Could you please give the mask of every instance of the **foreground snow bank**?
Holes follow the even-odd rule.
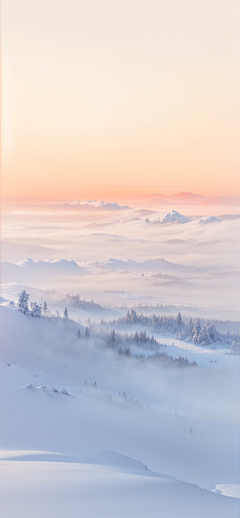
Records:
[[[124,518],[146,517],[151,518],[171,518],[176,516],[176,505],[178,518],[202,517],[209,518],[215,516],[222,518],[229,516],[234,518],[238,516],[239,504],[238,500],[202,490],[196,486],[161,476],[148,476],[115,471],[109,466],[73,462],[33,461],[0,461],[1,468],[4,468],[4,476],[1,482],[1,501],[0,506],[1,516],[7,517],[30,518],[41,518],[45,516],[53,518],[80,518],[105,518],[109,517]]]

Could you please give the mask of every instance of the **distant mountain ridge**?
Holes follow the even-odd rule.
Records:
[[[151,217],[146,219],[146,223],[161,224],[173,224],[171,223],[180,224],[192,223],[195,224],[200,224],[204,223],[205,224],[210,223],[221,222],[221,219],[216,217],[210,216],[202,216],[198,218],[194,219],[192,219],[174,210],[169,211],[171,212],[165,212],[156,218],[157,217]]]
[[[76,200],[59,200],[49,200],[51,203],[44,206],[51,209],[56,208],[60,209],[81,210],[103,210],[118,211],[129,210],[132,208],[126,205],[122,206],[115,202],[110,202],[91,200],[86,200],[82,201]]]
[[[172,205],[176,204],[189,205],[197,205],[230,206],[236,206],[240,205],[240,197],[226,197],[222,196],[212,197],[207,195],[205,196],[195,193],[182,191],[182,192],[172,195],[164,195],[159,193],[155,193],[144,195],[139,195],[131,196],[136,201],[147,201],[151,205]]]
[[[161,206],[169,207],[169,209],[175,205],[200,206],[240,206],[240,196],[230,197],[220,195],[215,197],[207,195],[205,196],[195,193],[182,191],[182,192],[171,195],[165,195],[160,193],[121,195],[116,195],[117,202],[113,197],[110,197],[109,201],[99,201],[87,199],[85,200],[57,200],[50,199],[38,204],[27,204],[21,205],[21,209],[28,210],[33,209],[48,210],[89,211],[121,211],[130,210],[134,207],[123,204],[119,204],[127,201],[134,206],[141,204],[145,204],[148,208],[152,207],[157,208]]]

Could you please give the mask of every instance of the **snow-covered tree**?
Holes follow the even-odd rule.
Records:
[[[85,339],[88,339],[90,336],[89,328],[87,327],[86,326],[85,333]]]
[[[220,335],[216,329],[215,324],[216,323],[207,321],[199,332],[197,341],[202,345],[208,345],[212,343],[214,344],[218,341],[220,341]]]
[[[46,301],[44,301],[43,306],[43,310],[44,314],[47,314],[48,312],[48,307]]]
[[[80,328],[78,328],[77,335],[78,338],[81,338],[81,333]]]
[[[156,341],[155,340],[153,334],[150,340],[152,347],[154,345]]]
[[[201,329],[201,327],[200,318],[197,318],[194,324],[194,326],[192,332],[192,340],[194,344],[198,343],[198,339]]]
[[[240,355],[240,341],[236,340],[235,339],[232,343],[231,347],[230,348],[230,354],[236,355]]]
[[[32,306],[31,316],[37,318],[41,318],[41,308],[35,301]]]
[[[134,338],[133,338],[135,342],[137,342],[138,344],[139,338],[137,331],[136,331],[134,335]]]
[[[187,333],[189,338],[192,338],[193,328],[194,327],[192,318],[190,318],[187,328]]]
[[[30,315],[30,312],[28,306],[29,294],[27,294],[25,290],[23,290],[19,293],[18,310],[19,311],[26,315]]]
[[[109,337],[108,338],[108,347],[113,348],[115,347],[116,343],[116,334],[114,328],[110,333]]]
[[[63,315],[65,319],[68,319],[68,311],[66,307],[63,314]]]
[[[213,322],[211,323],[207,322],[207,330],[209,335],[210,341],[211,342],[217,342],[219,339],[219,334],[217,330],[216,331],[215,323]]]
[[[179,327],[183,326],[182,325],[182,319],[180,311],[177,316],[176,321]]]

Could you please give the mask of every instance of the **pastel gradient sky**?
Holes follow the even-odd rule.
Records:
[[[168,195],[183,190],[212,195],[239,196],[240,135],[239,114],[239,44],[240,4],[235,0],[2,0],[2,198],[19,200],[55,198],[76,199],[113,197],[115,193],[122,194],[160,192]]]

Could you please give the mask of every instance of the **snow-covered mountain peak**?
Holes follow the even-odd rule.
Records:
[[[190,222],[192,220],[191,219],[185,216],[174,210],[169,211],[171,212],[165,212],[155,219],[154,219],[149,220],[153,222],[168,223],[181,223],[181,224]]]
[[[221,219],[217,217],[211,216],[204,216],[199,218],[195,221],[199,224],[206,224],[218,222],[218,223],[221,222]]]

